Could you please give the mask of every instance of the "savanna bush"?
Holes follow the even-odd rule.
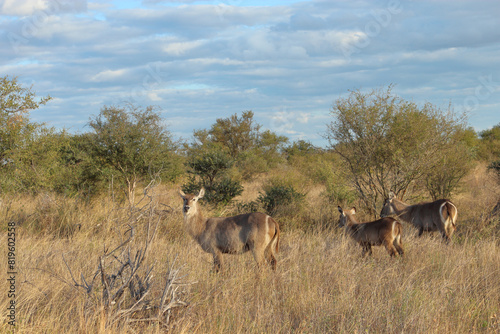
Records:
[[[298,191],[295,188],[292,184],[288,184],[282,181],[276,181],[264,187],[263,192],[261,192],[257,200],[267,213],[283,221],[287,221],[289,225],[295,225],[294,222],[303,213],[305,201],[305,194]]]
[[[194,177],[190,177],[187,182],[182,186],[182,190],[187,193],[197,194],[203,186],[206,191],[203,199],[210,204],[218,206],[223,206],[229,204],[233,199],[235,197],[239,195],[243,192],[243,187],[239,181],[225,177],[215,181],[210,184],[206,184]]]

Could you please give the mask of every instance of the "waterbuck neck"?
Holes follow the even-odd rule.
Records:
[[[184,218],[185,226],[187,231],[193,238],[198,239],[199,237],[205,229],[207,219],[203,215],[198,205],[192,206],[188,213],[184,212]]]
[[[396,198],[394,198],[391,203],[391,205],[396,215],[402,219],[402,220],[409,221],[410,215],[410,210],[411,206]]]
[[[356,219],[353,214],[346,213],[345,217],[346,219],[345,225],[344,227],[347,233],[349,234],[357,240],[360,230],[364,229],[365,225],[366,224],[360,224]]]
[[[346,213],[346,226],[351,226],[359,224],[359,223],[356,218],[352,214]]]

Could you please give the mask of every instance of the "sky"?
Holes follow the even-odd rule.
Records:
[[[467,112],[469,125],[479,132],[500,123],[500,1],[425,1],[391,0],[387,1],[327,0],[296,1],[272,0],[245,1],[241,0],[211,1],[182,0],[174,1],[150,0],[137,1],[33,0],[0,0],[0,76],[15,76],[25,86],[32,86],[38,96],[52,95],[53,100],[31,113],[31,120],[76,133],[87,132],[89,119],[96,116],[104,106],[122,106],[130,102],[141,107],[156,106],[176,139],[190,140],[194,130],[207,129],[217,120],[252,109],[256,122],[266,129],[288,137],[290,141],[305,140],[323,148],[329,144],[324,138],[326,126],[334,120],[331,112],[333,103],[353,90],[369,91],[395,85],[392,92],[419,105],[430,103],[446,111],[450,105],[458,113]]]

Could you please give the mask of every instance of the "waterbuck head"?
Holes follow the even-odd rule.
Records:
[[[395,194],[391,191],[390,190],[389,196],[384,202],[380,215],[382,218],[385,217],[393,215],[395,215],[395,211],[392,204],[393,204],[393,199],[395,198]]]
[[[204,188],[201,188],[201,189],[198,194],[199,195],[185,194],[180,188],[179,190],[179,194],[183,200],[183,214],[186,216],[190,216],[195,215],[198,211],[198,207],[197,203],[199,199],[200,199],[204,196],[205,192]]]
[[[343,227],[348,226],[352,223],[350,215],[354,215],[356,212],[356,208],[354,207],[350,209],[345,211],[339,206],[338,207],[338,211],[340,212],[339,223],[339,227]]]

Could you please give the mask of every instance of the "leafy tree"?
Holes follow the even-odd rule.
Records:
[[[450,110],[444,112],[428,103],[421,107],[412,102],[406,101],[392,94],[392,85],[385,90],[374,90],[368,93],[353,90],[347,98],[340,98],[335,102],[331,114],[336,118],[327,127],[326,137],[329,141],[331,149],[344,159],[349,169],[352,183],[368,209],[375,215],[380,201],[392,190],[401,197],[404,197],[407,190],[414,182],[425,177],[434,177],[433,171],[443,162],[443,155],[453,155],[457,160],[469,158],[464,150],[452,152],[451,148],[460,141],[458,135],[464,128],[464,120],[460,119]],[[445,173],[454,175],[454,182],[446,191],[450,192],[463,175],[463,171],[446,168]]]
[[[176,146],[169,131],[163,123],[159,113],[151,106],[144,109],[129,105],[125,107],[114,106],[102,108],[100,114],[90,119],[89,125],[93,132],[86,138],[90,140],[88,146],[93,162],[103,176],[115,175],[124,189],[130,204],[134,204],[135,192],[138,184],[156,176],[173,179],[181,173],[181,166],[175,152]]]
[[[235,161],[235,165],[244,179],[249,179],[254,174],[266,171],[270,167],[274,166],[281,161],[281,153],[284,144],[288,141],[287,137],[278,135],[268,130],[260,131],[261,125],[255,123],[253,117],[254,115],[252,111],[244,111],[240,117],[236,114],[226,118],[220,118],[208,129],[194,131],[194,141],[187,148],[189,156],[204,154],[208,151],[215,150],[224,151]]]
[[[19,83],[16,77],[5,76],[0,78],[0,161],[3,165],[7,162],[4,161],[6,153],[18,146],[22,146],[24,141],[37,129],[38,125],[29,121],[29,112],[36,109],[45,104],[52,99],[50,96],[39,98],[36,97],[36,93],[32,91],[32,87],[25,87]]]
[[[252,111],[244,111],[240,118],[236,113],[228,118],[218,118],[215,123],[208,132],[209,137],[212,142],[217,143],[228,149],[230,155],[235,158],[241,153],[253,148],[256,144],[259,138],[260,125],[254,123],[253,118],[254,115]]]
[[[265,130],[264,132],[260,133],[259,138],[256,144],[256,148],[261,156],[266,160],[268,166],[273,167],[277,165],[277,162],[281,162],[281,154],[285,147],[283,146],[288,142],[288,138],[285,136],[281,136],[269,130]]]
[[[500,161],[500,123],[491,128],[483,131],[479,133],[480,141],[480,150],[479,154],[481,158],[490,161]]]
[[[183,185],[183,191],[190,193],[197,193],[203,186],[206,190],[206,194],[203,198],[208,202],[215,205],[224,205],[230,202],[236,196],[241,195],[243,188],[239,181],[231,179],[225,172],[234,165],[234,161],[229,154],[219,149],[215,148],[193,156],[188,160],[187,165],[190,169],[190,173],[192,174],[187,183]]]
[[[307,155],[319,152],[319,149],[309,142],[304,140],[299,140],[294,142],[290,145],[288,146],[283,150],[286,152],[288,159],[289,159],[294,156],[307,156]]]
[[[206,187],[210,188],[214,183],[217,177],[221,175],[224,171],[230,168],[234,164],[234,160],[230,156],[224,152],[220,150],[210,150],[198,155],[192,157],[187,163],[191,170],[191,173],[197,175],[201,178],[202,184]]]
[[[470,142],[470,129],[462,130],[456,128],[456,132],[448,145],[443,145],[438,157],[436,157],[434,167],[426,172],[423,176],[425,182],[425,186],[433,200],[444,198],[449,198],[454,190],[458,188],[460,182],[472,168],[474,160],[476,147]]]

